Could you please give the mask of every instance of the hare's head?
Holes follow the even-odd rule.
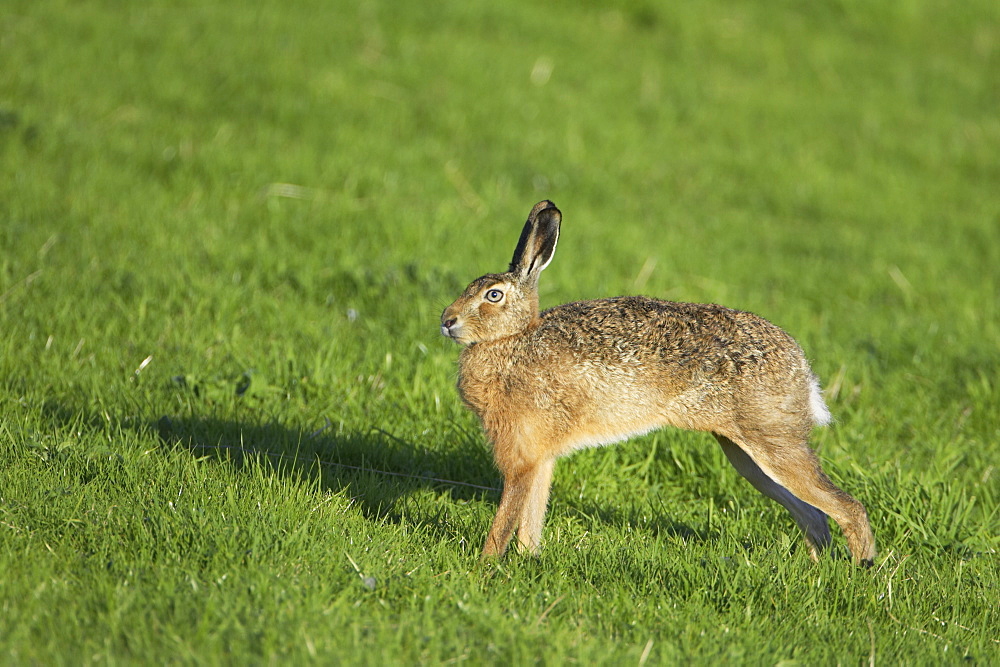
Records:
[[[558,241],[561,213],[551,201],[544,200],[534,206],[525,224],[507,272],[500,274],[488,274],[474,280],[456,300],[443,311],[441,318],[441,333],[463,345],[509,337],[527,329],[539,316],[537,288],[539,274],[551,262]]]

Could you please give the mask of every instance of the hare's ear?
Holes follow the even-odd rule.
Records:
[[[534,206],[525,224],[509,267],[509,272],[517,274],[521,278],[536,282],[539,274],[552,260],[558,240],[561,220],[561,213],[554,203],[545,199]]]

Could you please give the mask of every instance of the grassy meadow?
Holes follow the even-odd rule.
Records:
[[[5,0],[0,11],[0,664],[260,663],[935,664],[1000,662],[1000,9],[994,1],[659,3],[638,0],[474,3],[113,1]],[[542,305],[625,293],[721,304],[759,313],[796,335],[821,378],[836,422],[813,439],[830,477],[867,506],[881,553],[870,571],[851,566],[839,531],[830,555],[811,563],[790,515],[742,481],[707,434],[665,431],[559,461],[541,556],[481,563],[477,557],[499,497],[499,478],[478,425],[454,391],[458,348],[439,336],[438,315],[471,278],[506,267],[529,207],[547,197],[565,213],[558,254],[541,279]]]

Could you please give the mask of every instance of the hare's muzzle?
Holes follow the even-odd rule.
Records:
[[[448,318],[446,319],[442,318],[441,327],[441,333],[446,337],[454,339],[458,332],[453,330],[457,323],[457,318]]]

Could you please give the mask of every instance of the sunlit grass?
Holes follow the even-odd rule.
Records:
[[[330,3],[237,5],[14,2],[0,14],[0,655],[11,663],[224,662],[696,662],[809,663],[995,661],[1000,648],[998,587],[1000,378],[1000,195],[997,63],[1000,15],[990,2],[942,8],[930,3],[662,7],[640,3],[530,5]],[[542,303],[638,292],[679,300],[716,302],[761,313],[798,337],[823,381],[836,424],[816,432],[815,443],[832,478],[868,506],[881,553],[872,571],[853,569],[839,534],[830,557],[811,563],[789,516],[743,483],[707,435],[666,431],[559,462],[542,556],[482,564],[477,557],[498,499],[499,480],[477,425],[454,392],[456,348],[438,336],[437,316],[469,279],[505,267],[529,206],[546,196],[566,215],[558,255],[542,279]]]

